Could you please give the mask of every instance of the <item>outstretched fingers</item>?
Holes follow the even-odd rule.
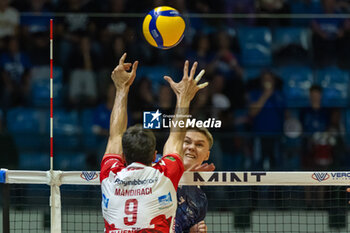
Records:
[[[199,89],[202,89],[206,87],[206,85],[207,87],[209,83],[207,82],[200,84],[197,86]]]
[[[201,70],[201,72],[196,76],[195,81],[196,84],[200,81],[203,76],[205,72],[205,70]],[[210,83],[206,82],[198,85],[196,86],[200,89],[206,88],[204,87],[208,86],[208,84]]]
[[[205,70],[201,70],[199,74],[196,76],[195,81],[197,84],[203,76],[205,72]]]
[[[170,76],[164,76],[164,78],[172,87],[175,83]]]
[[[129,70],[131,68],[132,64],[130,63],[124,63],[123,66],[125,70]]]
[[[138,61],[135,61],[133,64],[131,73],[130,74],[133,80],[136,76],[136,72],[138,65]]]
[[[127,55],[125,52],[120,59],[119,61],[119,65],[124,65],[124,60],[125,62],[126,56]]]
[[[195,75],[196,69],[198,65],[198,62],[194,62],[194,64],[193,64],[191,69],[189,78],[192,79],[193,79],[194,75]]]
[[[183,69],[184,75],[184,77],[188,77],[188,74],[189,62],[190,61],[186,60],[184,66],[184,71]]]

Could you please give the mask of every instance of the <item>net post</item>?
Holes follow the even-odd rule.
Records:
[[[50,184],[49,182],[50,188],[50,199],[51,219],[51,233],[61,233],[61,196],[60,192],[61,178],[62,172],[60,171],[52,171],[52,169],[49,173],[48,172]]]
[[[10,233],[10,229],[9,222],[10,221],[9,216],[9,209],[10,197],[9,184],[2,184],[2,189],[3,211],[2,216],[3,214],[3,233]]]

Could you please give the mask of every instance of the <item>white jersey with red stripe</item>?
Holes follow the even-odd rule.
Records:
[[[177,200],[176,193],[179,181],[184,171],[182,160],[177,154],[166,155],[156,164],[152,167],[135,162],[126,167],[123,162],[121,156],[108,154],[104,156],[101,166],[101,173],[100,178],[102,193],[102,211],[105,222],[105,233],[147,233],[145,232],[160,233],[173,232],[177,205]]]

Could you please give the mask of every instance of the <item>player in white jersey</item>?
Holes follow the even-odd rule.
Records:
[[[138,125],[126,129],[127,121],[127,97],[129,89],[135,78],[138,62],[130,63],[124,63],[126,53],[121,58],[118,65],[113,71],[111,76],[117,90],[110,122],[110,134],[105,154],[102,161],[100,178],[102,193],[102,211],[105,222],[105,233],[112,233],[173,232],[175,214],[177,206],[176,193],[177,187],[184,170],[184,166],[182,161],[183,153],[182,147],[186,130],[185,128],[171,128],[169,137],[164,148],[164,156],[154,167],[150,166],[156,155],[155,146],[156,144],[154,134]],[[184,67],[184,74],[182,80],[177,84],[169,77],[164,77],[170,84],[177,97],[177,102],[174,121],[182,121],[188,115],[189,105],[196,93],[207,85],[207,83],[196,85],[205,72],[201,71],[194,80],[197,63],[193,65],[189,76],[188,74],[189,64],[186,60]],[[126,72],[132,67],[131,72]]]

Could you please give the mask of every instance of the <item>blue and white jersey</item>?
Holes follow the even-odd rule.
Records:
[[[189,232],[190,228],[194,225],[201,221],[205,218],[207,212],[208,202],[206,195],[199,187],[195,186],[179,186],[177,190],[178,207],[176,213],[175,228],[175,232],[178,233]]]

